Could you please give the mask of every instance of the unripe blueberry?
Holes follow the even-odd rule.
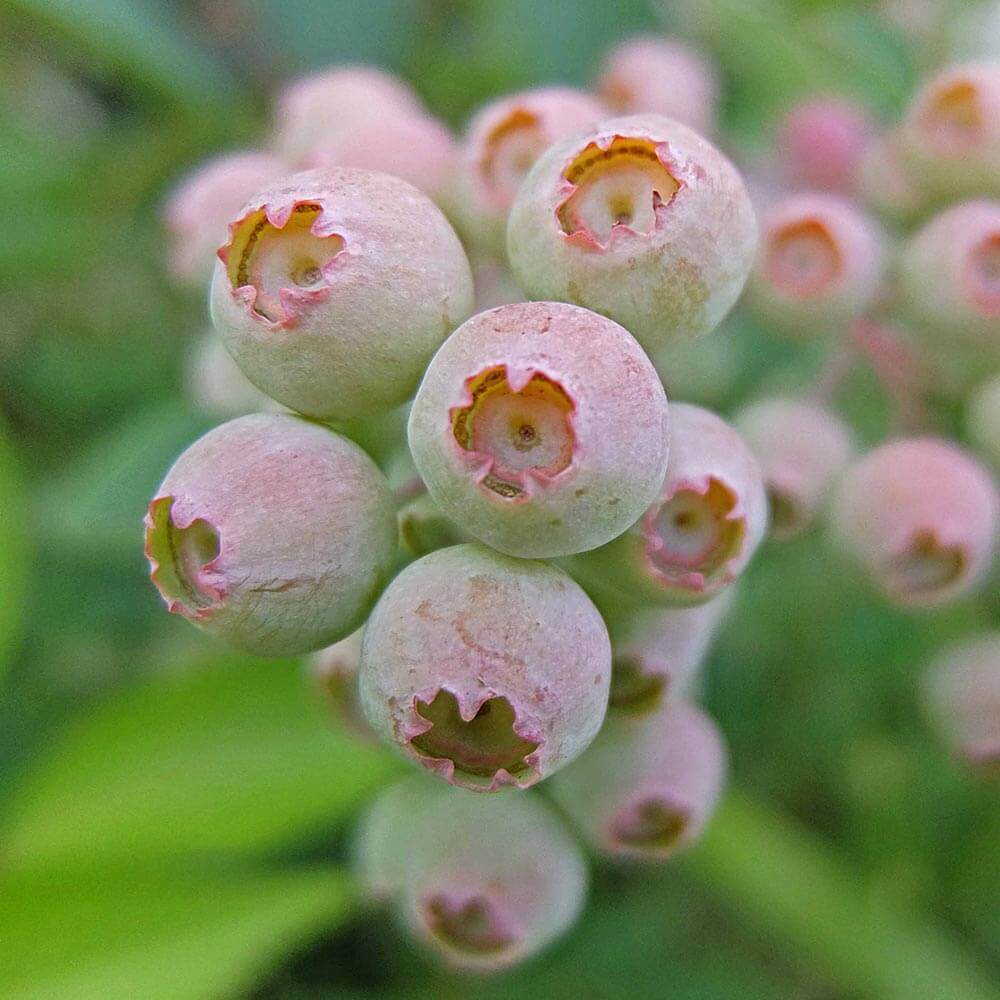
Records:
[[[911,238],[903,252],[899,269],[904,305],[914,325],[939,347],[965,343],[984,350],[993,361],[1000,360],[1000,201],[979,200],[954,205],[935,216]]]
[[[506,783],[527,787],[577,756],[598,732],[606,710],[611,662],[609,638],[601,617],[585,594],[561,571],[547,564],[510,558],[473,543],[439,550],[413,563],[398,575],[376,606],[365,628],[360,679],[361,703],[374,730],[413,759],[451,783],[476,790],[493,791]]]
[[[601,545],[627,529],[655,497],[666,468],[669,444],[667,401],[654,367],[628,332],[603,316],[563,303],[534,302],[504,306],[475,316],[456,331],[435,355],[414,401],[409,421],[409,442],[415,463],[432,496],[446,513],[475,537],[508,554],[529,557],[560,556]]]
[[[440,204],[450,201],[450,190],[455,173],[458,155],[456,142],[449,130],[438,120],[428,115],[407,110],[394,110],[356,124],[349,132],[326,138],[322,145],[318,143],[303,160],[303,167],[341,167],[365,169],[393,175],[407,181]]]
[[[757,314],[789,335],[801,337],[827,332],[837,332],[868,309],[880,289],[883,266],[882,235],[876,223],[855,205],[830,193],[791,195],[771,207],[762,222],[762,238],[750,285],[750,302]]]
[[[552,795],[594,849],[607,856],[653,861],[664,861],[699,836],[715,808],[725,777],[727,751],[715,723],[696,707],[680,699],[670,699],[656,712],[640,719],[610,718],[592,746],[579,760],[555,777],[548,787]]]
[[[508,252],[515,277],[532,296],[573,302],[604,314],[625,326],[654,358],[666,347],[712,330],[735,303],[749,272],[756,244],[756,224],[747,191],[737,170],[717,149],[692,130],[666,117],[651,114],[611,119],[588,134],[554,145],[537,160],[515,200],[508,223]]]
[[[230,241],[220,250],[212,291],[212,317],[231,354],[253,383],[280,402],[312,417],[347,420],[385,411],[404,402],[412,394],[429,359],[443,340],[471,312],[473,291],[470,267],[455,233],[437,207],[411,185],[389,175],[337,168],[299,173],[258,194],[230,227]]]
[[[420,557],[438,549],[473,540],[456,522],[446,516],[430,495],[424,492],[406,501],[400,506],[397,515],[400,543],[406,554],[412,557]]]
[[[950,198],[964,196],[1000,196],[1000,62],[980,62],[955,66],[942,71],[924,86],[912,103],[902,126],[902,133],[908,158],[921,180],[937,194]]]
[[[611,628],[613,659],[609,712],[620,715],[642,715],[659,709],[665,698],[689,693],[697,671],[703,662],[720,623],[730,607],[733,590],[729,589],[713,600],[691,607],[643,609],[624,617],[620,623]]]
[[[418,116],[424,114],[423,104],[413,89],[401,79],[376,67],[358,65],[335,67],[298,79],[286,87],[278,96],[273,114],[272,143],[280,156],[297,168],[307,166],[315,150],[334,145],[339,146],[359,128],[366,128],[371,122],[405,115]]]
[[[864,106],[851,100],[832,98],[817,98],[802,102],[791,109],[782,122],[778,138],[778,156],[786,176],[793,187],[849,193],[855,187],[862,158],[874,130],[873,122]]]
[[[177,282],[201,292],[210,280],[216,263],[216,250],[225,242],[228,224],[255,192],[279,179],[288,169],[280,158],[264,152],[244,152],[221,156],[205,163],[181,180],[170,195],[163,208],[163,220],[167,232],[169,248],[168,264],[171,274]]]
[[[929,606],[944,604],[971,590],[987,573],[992,560],[1000,513],[996,487],[988,471],[962,449],[946,441],[928,438],[908,438],[887,443],[866,454],[844,473],[833,506],[833,524],[837,540],[865,569],[889,600],[902,605]]]
[[[901,148],[902,142],[898,132],[889,132],[874,139],[868,146],[859,165],[857,180],[860,196],[870,208],[898,223],[908,223],[921,212],[927,200],[927,195],[923,186],[916,177]]]
[[[939,654],[929,669],[925,680],[924,693],[928,711],[939,726],[957,754],[968,764],[986,775],[1000,775],[1000,631],[992,631],[969,638]]]
[[[767,501],[760,466],[743,439],[731,426],[711,412],[689,404],[674,404],[671,408],[671,454],[666,476],[658,497],[634,526],[609,544],[569,560],[567,565],[587,586],[627,604],[672,605],[702,603],[738,579],[765,535],[768,518]]]
[[[287,414],[255,414],[231,420],[200,438],[177,459],[148,507],[145,538],[152,579],[170,610],[237,647],[260,655],[279,656],[314,650],[343,638],[361,624],[387,578],[396,546],[396,523],[388,484],[373,462],[357,446],[326,428]]]
[[[310,659],[311,671],[336,720],[342,724],[356,736],[366,740],[373,740],[374,736],[363,713],[358,692],[358,675],[363,630],[358,629],[347,637],[313,654]]]
[[[484,106],[472,119],[462,144],[459,183],[458,211],[464,233],[472,243],[492,253],[503,253],[508,213],[523,180],[538,157],[553,143],[590,130],[607,114],[607,109],[595,98],[584,92],[562,86],[531,90],[500,98]]]
[[[471,260],[475,291],[475,312],[477,313],[500,306],[523,301],[524,295],[511,273],[507,263],[486,255],[476,255]]]
[[[249,381],[226,350],[215,330],[208,330],[197,341],[189,352],[186,385],[188,397],[197,407],[205,412],[222,417],[230,417],[264,409],[276,405]]]
[[[706,55],[676,39],[653,36],[637,36],[623,42],[606,55],[597,89],[609,107],[619,114],[653,113],[675,119],[703,134],[712,134],[716,131],[719,99],[719,83],[717,70]]]
[[[852,434],[844,422],[826,407],[808,400],[775,397],[758,401],[742,410],[735,420],[735,425],[759,460],[768,496],[771,515],[771,534],[778,538],[793,537],[813,523],[833,486],[852,458],[854,451]]]
[[[407,839],[393,838],[407,867],[397,905],[402,921],[417,939],[455,968],[489,972],[508,967],[541,950],[572,925],[585,903],[588,879],[586,864],[579,848],[562,823],[540,798],[530,795],[471,796],[459,790],[441,787],[435,795],[425,797],[406,818]]]
[[[1000,470],[1000,372],[978,387],[969,398],[966,409],[966,430],[975,447],[993,463],[996,468]]]

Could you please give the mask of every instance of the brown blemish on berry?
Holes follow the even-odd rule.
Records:
[[[962,546],[944,544],[932,530],[916,533],[908,545],[899,553],[890,559],[886,565],[887,585],[892,593],[913,598],[930,597],[959,582],[966,572],[968,562]]]
[[[526,758],[538,749],[540,742],[525,739],[516,732],[517,715],[506,697],[496,696],[484,701],[472,719],[467,721],[461,717],[457,698],[450,691],[441,688],[430,702],[416,700],[415,713],[432,724],[426,731],[410,739],[410,744],[421,756],[432,759],[446,759],[453,762],[456,774],[468,777],[492,780],[501,769],[516,779],[525,776],[533,770]]]
[[[427,926],[432,935],[448,947],[458,952],[487,956],[502,952],[516,942],[516,936],[500,917],[487,899],[478,895],[462,901],[454,901],[442,894],[429,897],[424,904],[424,913]]]
[[[687,813],[664,799],[657,797],[650,797],[639,802],[631,809],[615,818],[612,829],[612,837],[623,846],[658,852],[665,852],[676,846],[687,828],[689,821]]]

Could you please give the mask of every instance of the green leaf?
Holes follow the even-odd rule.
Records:
[[[16,791],[8,833],[2,838],[5,861],[14,867],[80,856],[127,857],[264,850],[304,836],[347,815],[400,766],[387,751],[363,745],[335,725],[295,661],[260,661],[241,656],[218,655],[186,668],[162,672],[115,694],[56,739],[45,756]]]
[[[880,1000],[998,1000],[987,971],[949,932],[890,900],[867,892],[858,877],[821,842],[784,817],[735,792],[726,798],[702,841],[686,857],[686,865],[713,886],[745,920],[756,924],[844,990]]]
[[[7,440],[5,428],[0,425],[0,525],[3,537],[0,543],[0,677],[5,671],[10,652],[18,638],[23,617],[28,575],[28,551],[27,528],[22,493],[22,477],[18,462]]]
[[[233,83],[218,64],[185,35],[178,24],[170,17],[168,5],[152,4],[143,0],[5,0],[2,5],[41,21],[47,28],[90,57],[89,68],[102,70],[109,79],[130,84],[150,96],[165,98],[194,109],[232,102]]]
[[[3,928],[0,967],[0,994],[8,1000],[45,1000],[57,996],[81,1000],[171,1000],[242,995],[273,963],[323,930],[344,921],[353,910],[353,897],[347,880],[336,870],[312,869],[285,871],[206,870],[184,865],[149,867],[132,863],[123,866],[97,867],[71,866],[15,873],[0,881],[0,924]]]

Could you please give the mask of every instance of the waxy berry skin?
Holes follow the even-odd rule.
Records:
[[[920,181],[939,198],[974,197],[1000,197],[1000,62],[975,62],[951,67],[940,72],[919,91],[910,106],[900,130],[906,158]]]
[[[657,498],[633,527],[609,544],[567,560],[568,569],[589,588],[627,606],[698,604],[712,598],[738,579],[764,537],[768,524],[768,505],[760,466],[746,443],[732,427],[712,412],[690,404],[674,403],[671,408],[671,451],[667,474]]]
[[[874,126],[864,106],[849,100],[833,98],[819,98],[805,101],[793,107],[782,122],[778,140],[778,159],[792,188],[840,192],[847,195],[855,188],[862,159],[874,132]]]
[[[457,207],[463,233],[475,245],[492,254],[503,255],[508,214],[518,190],[534,162],[553,143],[590,130],[602,119],[608,117],[608,111],[600,101],[585,92],[563,87],[552,87],[526,91],[500,98],[486,105],[473,117],[461,146]]]
[[[884,260],[882,233],[876,222],[847,200],[833,194],[802,194],[788,196],[770,208],[762,220],[761,242],[749,288],[749,302],[757,314],[789,336],[801,337],[838,332],[868,309],[880,289]]]
[[[664,861],[697,838],[714,811],[724,782],[726,770],[726,749],[717,727],[700,709],[680,699],[669,699],[658,711],[639,719],[612,717],[584,756],[551,780],[548,787],[554,799],[594,849],[605,856],[648,861]]]
[[[319,649],[348,635],[362,623],[388,576],[396,546],[395,516],[387,481],[368,456],[352,443],[326,428],[288,414],[256,414],[235,419],[213,430],[194,443],[177,459],[150,503],[146,519],[146,551],[153,581],[170,610],[242,650],[266,656],[282,656]]]
[[[372,841],[360,853],[362,881],[390,900],[404,927],[426,948],[453,968],[487,973],[506,968],[541,950],[572,925],[585,903],[588,885],[587,867],[581,851],[560,820],[541,798],[531,795],[476,796],[441,785],[431,789],[411,778],[382,794],[365,821],[365,832]]]
[[[711,144],[689,128],[669,118],[648,114],[607,120],[591,133],[554,145],[536,162],[514,202],[508,224],[508,254],[516,278],[533,298],[570,301],[610,317],[630,331],[655,360],[664,349],[712,330],[735,303],[752,265],[758,231],[749,197],[737,169]]]
[[[171,274],[177,282],[202,293],[214,270],[217,250],[226,238],[228,224],[244,204],[260,190],[290,171],[280,158],[266,152],[248,151],[224,155],[203,163],[180,181],[169,196],[163,208],[163,220],[168,236],[168,263]]]
[[[231,354],[251,381],[274,399],[310,417],[345,420],[382,413],[404,402],[412,393],[436,348],[472,310],[473,291],[470,267],[456,234],[434,203],[406,182],[385,174],[334,168],[299,173],[258,194],[231,225],[229,241],[219,252],[211,299],[213,320]]]
[[[983,776],[1000,777],[1000,631],[992,631],[969,637],[941,651],[929,667],[924,682],[924,701],[928,712],[960,759]]]
[[[716,131],[719,99],[718,73],[706,56],[680,40],[655,36],[636,36],[615,47],[606,55],[596,90],[616,114],[637,114],[652,113],[674,119],[703,134],[710,135]]]
[[[414,461],[431,495],[449,517],[471,534],[507,554],[538,558],[569,554],[602,545],[630,526],[656,495],[666,469],[669,446],[668,403],[653,365],[624,328],[598,314],[564,303],[536,302],[504,306],[476,315],[457,330],[439,350],[428,369],[411,410],[408,436]]]
[[[300,78],[283,89],[275,102],[272,126],[272,145],[279,155],[296,169],[308,166],[316,150],[340,145],[357,130],[367,127],[370,123],[405,116],[420,116],[426,113],[419,96],[407,83],[391,74],[372,66],[357,65],[335,67]]]
[[[904,606],[936,606],[951,602],[974,588],[986,574],[992,562],[1000,516],[1000,502],[992,476],[976,459],[951,442],[932,438],[903,438],[880,446],[849,467],[842,478],[831,508],[835,541],[861,565],[888,600]]]
[[[379,735],[414,760],[454,785],[491,792],[506,784],[527,787],[561,767],[584,749],[600,728],[606,710],[611,667],[610,645],[603,619],[581,589],[563,572],[546,564],[504,556],[476,543],[439,550],[414,562],[399,574],[377,604],[365,628],[360,676],[361,700],[369,722]]]
[[[771,535],[776,538],[789,538],[801,533],[814,522],[837,480],[852,458],[855,450],[851,432],[838,416],[822,405],[805,399],[773,397],[757,401],[740,412],[733,421],[760,463],[768,496],[771,515]]]
[[[899,269],[903,304],[914,326],[936,347],[968,346],[985,353],[988,359],[1000,363],[1000,201],[976,200],[951,206],[932,218],[912,237],[902,253]]]

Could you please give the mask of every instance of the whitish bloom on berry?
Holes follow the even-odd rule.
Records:
[[[519,188],[534,162],[553,143],[590,130],[609,113],[600,101],[584,92],[562,86],[526,91],[500,98],[484,106],[473,118],[462,143],[457,208],[463,231],[471,242],[487,251],[503,253],[508,213]]]
[[[262,655],[279,656],[314,650],[343,638],[361,624],[387,578],[396,546],[395,517],[387,481],[360,448],[324,427],[284,414],[255,414],[235,419],[204,435],[178,458],[151,501],[145,521],[145,543],[153,580],[169,609],[239,648]]]
[[[514,559],[475,544],[441,549],[411,564],[391,583],[366,624],[360,678],[362,704],[373,729],[411,758],[455,785],[492,792],[504,785],[529,786],[581,753],[599,729],[606,711],[611,662],[610,643],[602,618],[581,589],[562,571],[542,563]]]
[[[671,455],[666,476],[658,497],[634,526],[608,545],[568,560],[571,571],[589,586],[628,604],[691,604],[706,601],[739,578],[766,533],[768,518],[767,500],[760,466],[746,443],[730,425],[711,412],[689,404],[672,405]]]
[[[808,400],[774,397],[757,401],[740,412],[734,422],[760,463],[768,496],[771,515],[771,535],[780,538],[793,537],[813,523],[837,480],[852,458],[855,450],[851,432],[844,422],[828,408]]]
[[[258,194],[231,225],[229,241],[220,249],[212,293],[212,317],[231,354],[253,383],[283,404],[315,418],[350,419],[387,411],[411,396],[430,357],[451,330],[471,313],[473,292],[470,267],[457,237],[437,206],[410,184],[389,175],[339,168],[299,173]]]
[[[274,403],[254,386],[246,377],[226,350],[215,330],[207,330],[194,344],[188,354],[186,387],[188,398],[200,409],[207,413],[223,417],[231,417],[274,407]]]
[[[539,797],[509,793],[491,797],[475,796],[443,786],[416,804],[403,827],[409,834],[408,838],[392,837],[407,866],[396,908],[404,924],[417,939],[452,967],[488,973],[508,967],[541,950],[572,925],[585,903],[588,879],[586,865],[580,849],[561,822]]]
[[[335,719],[358,737],[368,740],[374,740],[374,736],[363,713],[358,692],[358,677],[363,629],[358,629],[347,637],[313,654],[310,658],[310,669],[322,694],[330,708]]]
[[[506,262],[484,254],[477,254],[471,260],[475,291],[475,312],[477,313],[500,306],[524,301],[524,295],[514,278]]]
[[[878,225],[855,205],[833,194],[805,194],[789,196],[773,206],[762,220],[762,238],[750,286],[750,303],[759,315],[791,336],[808,336],[825,332],[837,332],[868,309],[880,289],[883,269],[883,239]]]
[[[940,72],[919,91],[909,109],[902,127],[902,134],[907,157],[922,181],[937,194],[945,197],[976,196],[1000,196],[1000,63],[983,61],[954,66]]]
[[[443,511],[474,536],[508,554],[529,557],[564,555],[601,545],[627,529],[655,497],[666,468],[669,445],[667,401],[654,367],[629,332],[601,315],[564,303],[535,302],[505,306],[477,315],[461,326],[436,353],[410,410],[409,440],[413,458],[428,489]]]
[[[778,155],[788,180],[794,187],[850,193],[856,185],[860,163],[874,131],[874,125],[865,107],[857,102],[840,98],[817,98],[804,101],[791,109],[782,122],[778,139]]]
[[[842,478],[833,505],[833,524],[837,540],[865,569],[888,599],[901,605],[928,606],[944,604],[971,590],[984,577],[992,561],[1000,511],[996,487],[988,471],[973,457],[949,442],[930,438],[908,438],[881,445],[849,467]]]
[[[966,409],[966,427],[968,435],[976,448],[993,463],[996,468],[1000,470],[1000,372],[998,374],[979,386],[969,398]]]
[[[680,699],[670,699],[656,712],[638,719],[611,717],[591,747],[579,760],[555,777],[548,787],[555,800],[596,850],[608,856],[663,862],[699,836],[715,808],[726,774],[726,750],[716,724],[696,707]]]
[[[515,277],[531,296],[573,302],[606,315],[625,326],[654,358],[667,346],[712,330],[735,303],[749,272],[756,244],[756,225],[748,194],[738,171],[715,147],[689,128],[666,117],[650,114],[608,120],[590,133],[552,146],[533,166],[512,207],[508,227],[508,252]]]
[[[1000,362],[1000,201],[979,200],[954,205],[935,216],[910,239],[902,254],[900,272],[903,302],[914,325],[939,347],[965,344],[984,349],[992,360]]]
[[[417,94],[406,82],[374,66],[349,65],[327,69],[294,81],[281,91],[275,103],[272,128],[272,143],[279,155],[296,168],[305,167],[316,150],[333,145],[338,147],[357,130],[367,128],[370,123],[389,118],[424,115],[424,108]]]
[[[667,696],[688,695],[720,624],[730,607],[734,590],[730,588],[713,600],[690,607],[642,609],[621,618],[611,629],[613,658],[609,711],[617,715],[641,715],[658,710]]]
[[[674,119],[703,134],[711,134],[716,131],[720,88],[717,70],[705,54],[676,39],[653,36],[638,36],[627,40],[610,51],[606,56],[598,83],[599,93],[610,108],[618,114],[654,113]]]
[[[925,700],[929,713],[941,729],[958,756],[975,769],[987,775],[1000,775],[1000,630],[974,636],[942,651],[929,668],[924,685]]]
[[[217,249],[226,240],[227,226],[243,205],[257,192],[289,171],[281,159],[268,153],[255,151],[224,155],[202,164],[180,181],[171,193],[163,208],[163,221],[167,231],[170,273],[179,283],[201,291],[209,282],[215,266]]]

